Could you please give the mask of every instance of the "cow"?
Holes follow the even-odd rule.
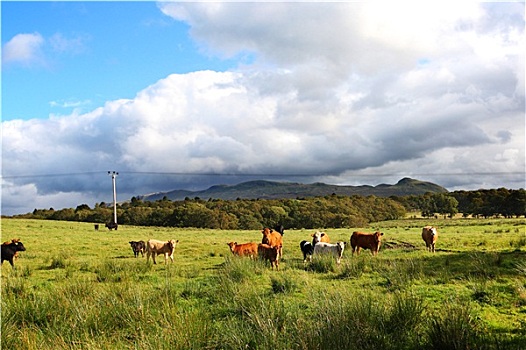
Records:
[[[277,271],[279,270],[279,261],[280,255],[279,257],[280,246],[271,246],[267,244],[259,244],[258,247],[258,255],[261,259],[265,261],[269,261],[272,269],[274,269],[274,265],[275,266]]]
[[[13,268],[15,268],[13,260],[18,251],[25,251],[26,249],[23,244],[19,239],[16,240],[12,240],[11,243],[7,242],[3,243],[1,246],[1,264],[3,264],[4,260],[10,261],[9,262]]]
[[[135,258],[137,258],[139,254],[140,253],[143,258],[146,246],[144,241],[140,240],[141,241],[130,241],[129,243],[134,253]]]
[[[314,247],[313,255],[332,254],[336,259],[337,264],[340,264],[343,253],[345,247],[345,243],[340,241],[341,242],[334,243],[334,244],[323,242],[318,242]]]
[[[284,230],[285,230],[283,225],[279,224],[274,227],[274,231],[280,232],[279,233],[283,236],[284,234]]]
[[[20,238],[15,238],[17,239],[13,239],[10,241],[3,242],[2,245],[8,245],[12,243],[16,243],[20,242]],[[14,258],[15,260],[18,259],[19,255],[18,256],[18,252],[19,251],[15,252]]]
[[[282,258],[282,248],[283,244],[282,233],[273,230],[269,228],[265,228],[261,231],[263,235],[261,244],[267,244],[271,246],[272,247],[279,247],[279,257]]]
[[[310,262],[311,260],[312,262],[312,257],[314,250],[314,246],[309,242],[305,240],[304,240],[300,242],[300,248],[303,254],[304,259],[303,260],[304,264],[307,260],[308,257]]]
[[[254,259],[257,257],[258,253],[258,244],[253,242],[239,244],[236,242],[230,242],[226,244],[229,246],[232,253],[237,256],[242,256],[240,257],[246,256],[250,257]]]
[[[165,265],[167,262],[168,258],[170,258],[173,264],[174,261],[173,256],[174,250],[176,246],[179,241],[171,239],[172,240],[164,241],[151,239],[147,241],[146,246],[147,262],[149,262],[150,255],[151,256],[154,264],[156,264],[156,255],[164,254],[165,258]]]
[[[422,238],[424,241],[426,245],[426,249],[431,252],[435,253],[435,245],[438,237],[438,233],[437,228],[436,228],[432,226],[425,226],[422,230]]]
[[[353,257],[355,252],[359,255],[361,248],[366,249],[370,249],[373,256],[377,255],[381,245],[381,237],[384,233],[377,231],[374,233],[366,233],[354,231],[351,236],[350,239],[351,246],[353,250]]]
[[[324,232],[321,232],[319,231],[311,235],[313,237],[312,244],[314,246],[319,242],[321,242],[330,243],[330,239],[328,235]]]
[[[105,226],[107,228],[111,231],[113,229],[117,230],[118,228],[118,224],[112,221],[113,222],[106,223]]]

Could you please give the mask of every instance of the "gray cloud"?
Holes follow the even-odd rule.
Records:
[[[524,7],[517,4],[469,4],[450,9],[440,7],[420,8],[419,16],[407,16],[403,6],[380,9],[363,4],[225,3],[160,3],[161,10],[168,15],[187,22],[195,39],[206,53],[228,57],[249,54],[254,60],[228,72],[203,71],[171,75],[140,91],[134,99],[108,101],[104,107],[85,113],[40,120],[3,122],[3,213],[31,211],[34,207],[67,206],[111,200],[111,182],[106,170],[119,170],[118,190],[121,201],[134,195],[180,188],[197,189],[220,183],[232,183],[259,178],[308,182],[321,181],[339,184],[364,184],[393,183],[407,175],[438,183],[451,189],[489,187],[524,187],[524,89],[523,65],[524,53]],[[74,175],[26,177],[22,174],[73,174]]]

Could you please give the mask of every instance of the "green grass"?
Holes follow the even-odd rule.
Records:
[[[325,230],[333,242],[340,240],[347,242],[353,230],[382,230],[385,244],[375,258],[366,250],[353,258],[348,244],[340,266],[329,258],[319,258],[305,265],[299,246],[300,240],[307,240],[315,230],[287,230],[284,236],[284,255],[279,271],[273,271],[266,263],[232,256],[226,242],[260,242],[260,231],[231,231],[121,226],[118,231],[94,230],[92,224],[49,221],[2,219],[2,241],[19,237],[27,249],[15,262],[16,271],[7,263],[2,266],[2,302],[1,348],[34,349],[377,349],[526,349],[526,223],[524,219],[403,220],[375,223],[373,227]],[[146,262],[146,258],[134,258],[128,241],[150,239],[179,239],[174,255],[175,263],[166,265],[160,255],[157,266]],[[426,252],[420,233],[425,223],[440,227],[436,254]]]

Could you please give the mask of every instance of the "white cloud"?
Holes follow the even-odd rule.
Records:
[[[118,190],[123,199],[139,194],[192,186],[197,187],[246,179],[241,177],[161,176],[150,173],[189,173],[312,174],[312,177],[271,177],[279,179],[355,184],[393,183],[406,175],[438,183],[451,189],[475,189],[479,187],[524,187],[525,152],[524,117],[524,66],[517,61],[524,56],[524,12],[509,4],[497,15],[492,5],[474,3],[452,7],[432,6],[419,9],[418,15],[411,15],[405,6],[369,7],[375,5],[350,3],[316,4],[266,3],[240,4],[163,3],[159,6],[166,14],[190,24],[192,34],[207,52],[231,57],[248,52],[254,55],[254,62],[227,72],[202,71],[185,74],[173,74],[140,91],[134,99],[109,101],[104,107],[85,113],[40,120],[4,122],[3,171],[14,189],[21,185],[29,197],[59,200],[64,193],[85,193],[87,198],[111,197],[106,170],[119,170]],[[15,176],[24,174],[87,173],[96,172],[93,176],[22,178]],[[6,196],[2,205],[7,208],[14,196]],[[89,202],[76,197],[79,204]]]
[[[26,64],[38,63],[43,59],[41,49],[45,42],[45,40],[40,33],[32,33],[17,34],[2,47],[2,59],[3,63],[14,63],[16,62]]]

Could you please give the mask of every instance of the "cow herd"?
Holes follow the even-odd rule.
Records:
[[[244,243],[231,242],[227,243],[233,255],[243,257],[258,258],[270,263],[271,268],[279,271],[279,263],[283,255],[283,240],[284,230],[282,225],[273,229],[267,228],[262,229],[262,239],[260,244],[254,242]],[[312,262],[313,256],[333,256],[339,265],[347,242],[339,241],[335,243],[330,243],[330,239],[326,232],[318,232],[311,234],[312,242],[305,240],[301,241],[299,245],[303,256],[303,262]],[[141,254],[142,258],[146,254],[148,263],[151,257],[155,265],[157,255],[164,255],[166,265],[168,259],[174,262],[174,250],[179,241],[172,239],[165,241],[151,239],[146,242],[142,241],[130,241],[129,243],[136,258]],[[359,254],[361,249],[369,249],[374,257],[378,254],[381,244],[383,233],[379,231],[372,233],[365,233],[356,231],[351,234],[349,243],[352,249],[352,255]],[[1,259],[2,265],[5,259],[14,267],[14,259],[18,257],[18,252],[27,250],[18,238],[1,244]],[[437,228],[430,226],[425,226],[422,230],[422,238],[426,245],[427,250],[434,253],[438,235]]]
[[[227,243],[233,255],[249,257],[253,259],[258,257],[263,260],[270,262],[272,268],[279,269],[279,261],[282,257],[283,242],[282,238],[284,233],[281,225],[281,230],[277,231],[265,227],[262,231],[263,236],[260,245],[254,242],[244,243],[231,242]],[[343,254],[347,242],[339,241],[335,243],[330,243],[330,237],[324,232],[318,232],[312,234],[312,243],[306,240],[302,240],[299,245],[303,256],[303,262],[312,262],[313,256],[320,256],[324,255],[333,256],[338,264],[340,264]],[[372,233],[365,233],[356,231],[351,234],[349,242],[352,249],[352,255],[359,255],[361,249],[369,249],[374,257],[378,254],[381,244],[383,233],[379,231]],[[435,245],[438,235],[437,228],[430,226],[425,226],[422,231],[422,237],[429,251],[435,252]]]

